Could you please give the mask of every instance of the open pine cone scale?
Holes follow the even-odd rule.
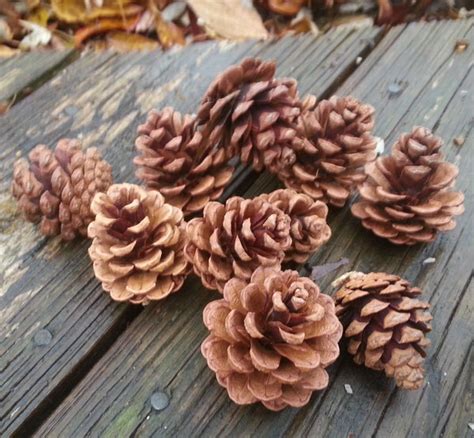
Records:
[[[198,110],[199,129],[212,144],[217,144],[229,151],[228,155],[232,156],[239,153],[242,161],[251,164],[259,172],[265,167],[278,166],[278,161],[285,151],[290,152],[290,143],[296,134],[295,121],[300,112],[295,80],[286,79],[280,80],[274,79],[275,69],[275,62],[265,62],[255,59],[246,59],[240,65],[231,67],[217,77],[208,89]]]
[[[412,245],[419,242],[430,242],[434,240],[438,231],[450,231],[457,225],[453,217],[464,213],[464,194],[451,190],[458,174],[458,167],[444,161],[439,150],[443,141],[424,128],[415,128],[411,133],[402,135],[394,146],[392,155],[381,157],[366,166],[367,181],[360,186],[361,201],[355,203],[352,207],[353,214],[362,220],[363,226],[371,230],[378,236],[389,239],[392,243]]]
[[[432,317],[427,311],[429,304],[418,299],[421,289],[411,286],[409,282],[397,276],[383,273],[350,273],[345,275],[343,286],[335,293],[336,312],[345,328],[345,337],[349,338],[348,351],[354,357],[354,361],[376,370],[384,370],[387,376],[395,378],[398,386],[408,389],[416,389],[422,386],[424,377],[423,359],[426,355],[425,348],[429,346],[429,341],[425,335],[431,328],[430,322]]]
[[[202,351],[210,367],[216,374],[219,383],[226,388],[232,400],[240,404],[247,404],[259,401],[272,410],[280,410],[287,406],[302,406],[308,402],[312,391],[324,389],[329,381],[325,368],[336,359],[339,353],[338,341],[342,334],[342,328],[334,313],[334,304],[330,298],[320,293],[316,285],[310,279],[299,277],[296,271],[279,271],[260,267],[253,275],[249,283],[238,279],[232,279],[225,286],[223,299],[209,303],[204,312],[204,322],[212,334],[202,343]]]
[[[279,265],[291,243],[289,223],[290,219],[286,214],[263,199],[243,199],[239,197],[232,197],[223,204],[212,202],[205,207],[203,217],[192,219],[187,225],[187,231],[188,241],[185,248],[186,257],[192,263],[195,272],[201,279],[206,287],[222,291],[226,282],[234,276],[246,280],[250,278],[254,270],[260,265],[267,266]]]
[[[297,135],[292,142],[292,148],[296,154],[285,162],[276,174],[284,183],[288,187],[322,201],[338,207],[343,206],[356,186],[366,179],[362,169],[365,164],[375,159],[375,139],[371,134],[374,124],[373,114],[374,110],[371,106],[363,104],[352,97],[340,97],[334,96],[328,100],[323,100],[318,103],[315,96],[309,95],[303,100],[301,116],[297,120]]]
[[[96,215],[95,221],[89,227],[88,232],[93,241],[89,250],[96,276],[102,282],[104,290],[108,291],[114,300],[145,304],[153,300],[162,299],[182,286],[189,269],[183,254],[185,236],[183,226],[183,214],[181,210],[164,202],[162,195],[155,191],[147,191],[131,184],[119,184],[111,187],[106,194],[98,194],[94,199],[92,208]]]
[[[134,158],[134,162],[137,166],[137,177],[145,182],[148,188],[159,190],[169,203],[183,210],[186,215],[201,211],[208,202],[219,198],[232,177],[234,171],[233,167],[228,165],[228,157],[224,148],[215,148],[196,128],[196,116],[182,115],[168,106],[161,111],[152,111],[148,114],[147,121],[138,128],[138,137],[136,141],[136,147],[140,154]]]

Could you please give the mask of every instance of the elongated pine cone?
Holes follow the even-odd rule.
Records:
[[[443,141],[426,128],[416,127],[410,133],[401,135],[393,147],[391,155],[381,157],[366,166],[367,181],[359,187],[361,200],[352,205],[352,214],[362,220],[362,225],[378,236],[388,239],[391,243],[411,245],[421,242],[430,242],[434,240],[438,231],[448,231],[453,229],[457,223],[452,217],[464,213],[464,194],[452,191],[458,171],[457,166],[444,161],[440,149]]]
[[[287,406],[300,407],[308,403],[313,391],[324,389],[328,383],[328,375],[325,369],[339,357],[338,342],[342,335],[342,327],[336,316],[333,300],[327,295],[320,293],[318,286],[308,278],[299,276],[296,271],[283,271],[259,267],[248,282],[233,277],[225,286],[222,299],[209,303],[204,310],[203,316],[204,322],[210,333],[201,346],[201,350],[211,370],[215,372],[219,384],[226,388],[230,397],[235,403],[244,405],[259,402],[269,409],[279,411]]]
[[[349,338],[348,350],[358,365],[362,364],[369,368],[384,371],[387,376],[395,378],[397,386],[407,389],[418,389],[423,385],[424,377],[423,360],[426,355],[425,349],[430,343],[425,334],[431,330],[431,314],[427,310],[430,304],[416,299],[421,293],[420,288],[412,287],[409,282],[397,276],[383,273],[367,273],[351,272],[341,278],[342,286],[335,295],[336,312],[345,328],[345,337]]]
[[[43,235],[50,236],[60,234],[63,240],[72,240],[78,235],[87,235],[87,226],[93,219],[93,215],[90,210],[90,205],[95,193],[105,191],[112,183],[112,173],[111,166],[103,160],[99,151],[95,148],[89,148],[82,152],[80,141],[72,139],[60,139],[53,153],[46,145],[39,145],[32,149],[28,156],[29,161],[23,158],[16,161],[14,165],[13,178],[11,188],[13,196],[17,199],[20,210],[27,220],[34,223],[40,222],[40,229]]]
[[[203,141],[202,134],[196,131],[196,125],[195,116],[181,114],[168,106],[159,112],[153,109],[148,115],[146,122],[139,126],[136,147],[140,154],[133,159],[138,168],[136,174],[150,189],[160,190],[167,202],[183,210],[185,215],[196,212],[201,211],[208,202],[219,198],[232,177],[234,169],[227,165],[228,158],[223,148],[212,148],[208,142]]]
[[[89,252],[96,277],[102,282],[103,289],[115,300],[147,305],[150,301],[159,300],[180,289],[190,269],[183,253],[185,237],[183,214],[181,210],[167,203],[159,192],[124,183],[112,185],[106,193],[100,193],[95,196],[92,203],[92,210],[97,215],[88,228],[89,237],[93,239]]]
[[[290,217],[290,234],[292,241],[292,245],[290,249],[286,251],[285,257],[285,261],[294,261],[298,263],[304,263],[317,249],[328,241],[331,235],[331,231],[326,221],[328,210],[327,205],[320,201],[316,201],[304,194],[296,192],[290,189],[280,189],[268,194],[263,194],[259,196],[276,206]]]
[[[260,266],[279,266],[284,259],[286,250],[290,248],[292,243],[290,235],[290,217],[279,209],[263,199],[245,199],[238,197],[232,197],[224,204],[212,202],[205,207],[202,217],[192,219],[187,225],[186,231],[188,237],[185,249],[185,255],[194,268],[194,272],[200,277],[205,287],[222,291],[226,282],[234,277],[244,280],[249,280],[253,272]]]
[[[338,207],[342,207],[358,184],[364,181],[365,177],[363,169],[365,164],[375,159],[376,155],[376,140],[371,134],[374,124],[374,108],[369,105],[364,104],[352,97],[340,97],[334,96],[327,100],[323,100],[317,103],[316,98],[310,95],[304,99],[302,113],[298,120],[298,137],[292,142],[296,157],[287,159],[277,175],[287,187],[306,194],[313,198]]]
[[[295,81],[291,79],[275,79],[275,63],[247,57],[241,64],[230,67],[215,79],[206,92],[198,110],[198,121],[203,134],[212,143],[221,143],[228,152],[229,156],[239,153],[242,161],[260,171],[265,167],[271,168],[277,164],[287,152],[291,152],[291,141],[296,137],[295,122],[300,110]]]

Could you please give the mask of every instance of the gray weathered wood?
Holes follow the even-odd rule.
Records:
[[[473,296],[467,292],[472,278],[473,232],[470,222],[473,212],[472,172],[474,139],[472,115],[472,51],[459,54],[453,51],[456,40],[462,38],[472,39],[473,20],[410,25],[393,29],[338,90],[339,94],[352,93],[375,106],[378,114],[376,134],[387,139],[387,148],[400,133],[416,124],[426,125],[446,139],[445,153],[450,161],[458,161],[461,169],[458,187],[466,193],[466,212],[453,232],[442,236],[434,243],[410,248],[396,247],[368,233],[345,209],[331,212],[332,240],[310,261],[318,264],[348,256],[350,265],[324,278],[320,285],[327,291],[333,278],[347,269],[395,272],[419,285],[433,305],[434,329],[430,337],[433,343],[426,365],[428,385],[420,391],[408,392],[399,390],[381,374],[355,366],[345,352],[331,370],[331,381],[327,390],[314,395],[309,405],[299,410],[289,409],[279,413],[270,413],[260,406],[239,407],[232,403],[206,366],[198,347],[206,333],[200,318],[203,305],[218,295],[196,287],[196,280],[190,280],[180,293],[141,313],[39,430],[39,436],[114,436],[118,435],[155,436],[349,436],[435,436],[443,432],[465,433],[468,424],[461,424],[469,416],[460,400],[473,400],[466,388],[470,385]],[[304,53],[298,55],[301,63],[292,72],[300,82],[302,91],[319,94]],[[166,410],[159,413],[152,410],[149,397],[158,389],[169,393],[172,401]],[[244,195],[249,196],[275,188],[278,184],[271,177],[261,176]],[[407,81],[403,93],[396,97],[389,96],[387,86],[394,81]],[[466,138],[463,147],[453,145],[452,139],[460,134]],[[436,263],[428,266],[422,263],[426,257],[436,257]],[[344,383],[352,385],[354,395],[345,393]]]
[[[63,51],[33,52],[0,60],[0,103],[7,104],[11,101],[15,102],[24,93],[33,89],[49,78],[53,71],[59,68],[70,60],[74,54],[74,50],[61,50]]]
[[[298,37],[281,40],[277,43],[246,43],[242,44],[210,43],[195,45],[171,54],[87,55],[74,63],[66,71],[19,104],[0,121],[1,164],[0,169],[7,178],[0,183],[0,208],[4,209],[0,243],[5,254],[0,262],[4,273],[0,303],[1,335],[1,381],[6,383],[0,389],[2,423],[0,434],[30,430],[87,370],[97,354],[101,354],[121,333],[126,322],[131,320],[141,308],[113,303],[94,279],[86,251],[88,245],[86,241],[61,244],[58,239],[47,240],[40,237],[34,227],[20,221],[8,192],[12,164],[19,150],[25,155],[37,142],[52,144],[61,136],[80,136],[86,146],[97,145],[114,167],[116,181],[134,181],[131,159],[136,126],[150,107],[162,107],[168,104],[187,112],[195,110],[200,97],[214,76],[224,68],[247,55],[279,58],[282,73],[291,74],[291,67],[303,59],[312,67],[310,81],[323,93],[336,85],[359,56],[369,48],[381,30],[367,29],[361,31],[339,30],[320,38]],[[51,344],[42,347],[33,345],[33,337],[41,329],[47,329],[54,335]],[[186,287],[198,294],[198,283],[190,281]],[[246,178],[241,178],[243,186],[248,185]]]

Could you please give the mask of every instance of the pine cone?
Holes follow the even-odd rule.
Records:
[[[342,327],[335,314],[334,304],[331,298],[320,292],[318,286],[308,278],[299,276],[296,271],[283,271],[259,267],[248,282],[233,277],[225,286],[223,299],[211,302],[206,307],[203,314],[204,322],[210,333],[201,346],[201,350],[211,370],[215,372],[219,384],[226,388],[231,399],[238,404],[249,404],[260,401],[268,409],[279,411],[287,406],[300,407],[308,402],[313,391],[324,389],[328,383],[328,375],[325,368],[335,361],[339,354],[338,342],[342,334]]]
[[[100,193],[95,196],[92,203],[92,211],[97,215],[88,228],[89,237],[93,239],[89,252],[96,277],[102,282],[103,289],[108,292],[114,300],[146,305],[152,300],[159,300],[180,289],[189,271],[183,252],[185,236],[183,214],[181,210],[165,202],[163,196],[157,191],[144,189],[132,184],[115,184],[110,187],[106,193]]]
[[[362,225],[378,236],[388,239],[391,243],[411,245],[421,242],[430,242],[434,240],[438,231],[452,230],[456,224],[452,217],[464,212],[464,195],[450,190],[458,173],[458,169],[455,165],[445,162],[439,151],[442,145],[442,139],[433,135],[427,128],[415,127],[410,134],[402,134],[394,146],[390,156],[379,157],[376,161],[366,166],[367,180],[360,188],[361,201],[352,205],[352,213],[362,220]]]
[[[310,95],[305,98],[301,117],[298,120],[298,136],[293,142],[293,147],[296,154],[296,159],[287,158],[277,175],[287,187],[305,193],[313,198],[338,207],[342,207],[349,197],[354,188],[366,178],[362,168],[365,164],[375,159],[376,155],[375,149],[376,141],[371,134],[374,124],[374,108],[360,102],[352,97],[340,97],[334,96],[327,100],[323,100],[317,104],[315,97]]]
[[[234,276],[247,281],[258,266],[279,266],[291,245],[290,228],[290,218],[279,209],[262,199],[243,199],[239,197],[231,197],[224,205],[217,202],[211,202],[205,207],[202,218],[194,218],[187,225],[186,231],[188,239],[185,249],[186,258],[192,263],[195,272],[201,279],[205,287],[222,291],[226,282]]]
[[[61,139],[58,143],[54,152],[44,145],[38,145],[29,154],[29,161],[25,159],[20,159],[15,162],[11,188],[13,196],[18,200],[18,205],[24,216],[29,221],[35,223],[40,222],[40,231],[47,236],[60,234],[62,239],[71,240],[79,234],[85,236],[87,232],[87,226],[94,219],[90,209],[91,201],[95,193],[105,191],[112,182],[112,173],[111,166],[103,160],[99,151],[95,148],[88,148],[83,153],[79,140]]]
[[[185,215],[196,212],[201,211],[208,202],[219,198],[232,177],[234,169],[226,164],[228,159],[223,148],[213,149],[203,141],[201,133],[196,131],[195,117],[188,115],[183,116],[172,108],[168,107],[160,112],[153,110],[149,112],[146,123],[139,126],[136,147],[141,155],[134,158],[134,163],[138,166],[137,175],[149,188],[159,190],[163,195],[167,202],[183,210]]]
[[[429,304],[416,298],[421,292],[420,288],[412,287],[409,282],[397,276],[383,273],[365,273],[351,272],[341,278],[342,286],[335,295],[336,313],[345,327],[345,337],[349,338],[348,352],[354,356],[354,362],[376,370],[383,370],[388,377],[394,377],[397,385],[405,389],[419,389],[423,384],[424,374],[423,359],[426,355],[424,349],[430,344],[425,334],[431,330],[430,322],[432,317],[428,311]]]
[[[294,261],[298,263],[304,263],[317,249],[328,241],[331,235],[331,231],[326,221],[328,210],[327,205],[320,201],[315,201],[310,197],[304,194],[288,189],[281,189],[268,194],[259,195],[261,198],[273,204],[289,216],[291,220],[290,229],[290,235],[292,239],[292,245],[290,249],[286,251],[285,261]]]
[[[266,166],[273,169],[287,152],[291,152],[291,141],[296,137],[295,122],[300,112],[295,81],[290,79],[278,80],[274,78],[276,63],[247,58],[240,64],[229,68],[218,76],[207,90],[198,110],[198,121],[204,136],[214,143],[222,144],[228,151],[228,157],[239,153],[242,161],[253,166],[255,170],[260,171]]]

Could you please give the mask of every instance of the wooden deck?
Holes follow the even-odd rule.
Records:
[[[474,423],[474,289],[472,279],[474,252],[473,226],[474,118],[474,19],[461,21],[411,24],[394,28],[385,34],[380,28],[338,29],[317,38],[307,36],[287,38],[276,42],[249,42],[238,44],[212,42],[194,45],[174,53],[126,54],[82,54],[30,55],[16,60],[0,61],[0,101],[16,101],[0,123],[0,435],[56,437],[193,436],[328,437],[473,437],[469,423]],[[424,289],[425,298],[431,302],[434,318],[432,344],[426,363],[427,385],[416,392],[401,391],[382,375],[356,366],[345,352],[330,369],[330,387],[314,395],[307,407],[272,413],[260,406],[238,407],[230,401],[201,356],[199,346],[205,335],[201,309],[217,295],[204,289],[196,278],[189,278],[181,292],[160,303],[145,308],[111,302],[93,276],[85,239],[63,244],[57,239],[42,239],[35,227],[22,221],[9,194],[13,161],[39,143],[54,144],[60,137],[80,137],[87,146],[97,145],[114,168],[114,181],[135,181],[132,159],[135,128],[150,108],[171,105],[184,112],[193,112],[202,94],[216,73],[248,55],[277,59],[279,75],[296,77],[301,95],[310,92],[322,98],[334,94],[352,94],[376,107],[376,135],[385,138],[387,149],[400,133],[423,124],[445,139],[445,155],[461,167],[457,187],[466,194],[466,211],[453,232],[440,236],[435,243],[408,248],[392,246],[364,230],[347,209],[330,212],[331,241],[309,261],[314,265],[348,258],[350,263],[320,280],[321,289],[331,292],[329,282],[346,270],[385,271],[400,274]],[[235,194],[250,196],[279,187],[274,177],[240,169],[225,197]],[[162,412],[153,410],[150,399],[155,392],[165,392],[170,403]],[[470,46],[461,54],[454,50],[456,40],[470,40]],[[389,84],[398,83],[402,91],[396,95],[389,93]],[[465,139],[461,147],[452,142],[457,136]],[[21,100],[27,87],[37,89]],[[437,259],[431,264],[422,263],[428,256]],[[344,384],[352,385],[353,395],[346,392]]]

